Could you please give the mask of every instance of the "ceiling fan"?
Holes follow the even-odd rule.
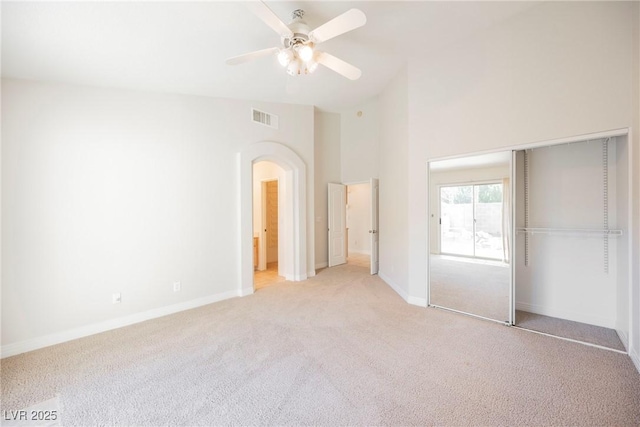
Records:
[[[351,9],[311,31],[303,19],[304,11],[298,8],[292,12],[292,20],[289,25],[285,24],[267,5],[260,0],[249,2],[250,10],[281,37],[282,47],[274,47],[252,52],[227,59],[226,64],[231,65],[236,65],[276,53],[279,63],[286,68],[288,74],[293,75],[309,74],[316,70],[320,64],[351,80],[357,80],[362,74],[360,69],[328,53],[316,50],[318,44],[360,27],[366,23],[366,15],[358,9]]]

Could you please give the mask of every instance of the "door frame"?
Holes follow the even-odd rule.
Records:
[[[379,271],[379,182],[379,178],[372,177],[364,181],[354,181],[341,184],[347,187],[347,195],[349,186],[367,184],[369,185],[369,190],[371,194],[369,208],[370,233],[375,232],[377,239],[375,239],[373,235],[370,239],[370,271],[371,275],[377,275]],[[372,195],[375,187],[377,194],[375,206]],[[348,228],[347,226],[346,245],[347,245],[346,252],[348,258]],[[373,221],[374,211],[375,215],[376,224],[373,224]],[[329,257],[327,253],[327,266],[328,264]],[[374,239],[376,247],[374,249]],[[345,227],[347,224],[345,221]]]
[[[292,150],[286,146],[276,142],[264,141],[248,145],[237,154],[238,171],[237,182],[239,195],[237,207],[239,220],[237,224],[239,240],[238,245],[238,285],[236,293],[240,296],[254,293],[253,246],[253,163],[264,160],[278,164],[285,172],[280,189],[284,195],[284,205],[281,211],[286,218],[283,243],[284,256],[283,256],[285,280],[296,281],[306,280],[309,274],[307,270],[307,255],[309,250],[313,256],[313,250],[307,247],[307,191],[306,166],[303,160]]]
[[[371,235],[370,242],[370,271],[371,275],[378,274],[379,268],[379,178],[370,178],[370,231]]]

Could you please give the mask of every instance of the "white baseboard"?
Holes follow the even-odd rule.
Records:
[[[379,271],[378,276],[392,288],[402,298],[409,304],[422,307],[427,307],[427,302],[426,298],[411,296],[409,295],[403,290],[395,283],[383,272]]]
[[[378,276],[392,288],[401,298],[407,302],[409,302],[409,297],[407,293],[405,292],[387,276],[384,272],[380,271],[379,270],[378,275]]]
[[[411,296],[410,295],[407,301],[408,303],[413,305],[427,308],[427,302],[426,298]]]
[[[316,263],[315,265],[315,269],[319,269],[328,267],[328,262],[324,261],[325,262]]]
[[[629,341],[628,336],[624,331],[616,329],[616,332],[626,351],[629,352]]]
[[[297,275],[286,275],[285,273],[285,280],[290,281],[303,281],[307,279],[307,274]]]
[[[92,324],[69,330],[51,334],[3,346],[0,349],[1,358],[4,358],[50,346],[123,327],[160,317],[202,306],[239,296],[240,291],[229,291],[184,302],[154,309],[102,322]],[[250,293],[254,293],[252,287]]]
[[[516,309],[542,315],[564,319],[603,327],[611,329],[615,329],[615,319],[611,319],[579,313],[567,311],[549,307],[533,304],[520,302],[516,302]]]
[[[307,273],[307,278],[312,277],[314,277],[316,274],[315,270],[313,270],[308,272]]]
[[[237,296],[239,296],[241,297],[253,294],[255,292],[253,286],[249,287],[246,287],[241,289]]]

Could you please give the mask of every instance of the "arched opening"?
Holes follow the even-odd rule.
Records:
[[[282,273],[287,280],[294,281],[306,280],[307,276],[306,207],[306,167],[301,158],[289,148],[281,144],[270,142],[260,142],[248,146],[238,154],[239,168],[239,180],[240,187],[239,210],[240,260],[239,271],[240,295],[246,295],[254,292],[254,258],[253,239],[254,235],[253,218],[253,164],[260,161],[269,161],[275,163],[284,170],[283,178],[279,184],[279,190],[282,194],[282,205],[279,210],[282,216],[283,229],[281,233],[282,239],[282,249],[279,261]]]

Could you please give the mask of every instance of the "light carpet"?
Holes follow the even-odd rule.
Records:
[[[588,324],[536,314],[524,311],[516,310],[516,325],[520,327],[557,336],[576,340],[594,344],[622,351],[625,351],[625,347],[618,336],[615,330]]]
[[[318,276],[300,283],[283,282],[263,289],[250,296],[229,300],[1,360],[2,410],[19,409],[58,396],[62,409],[62,425],[525,425],[640,425],[640,376],[628,356],[560,340],[445,311],[409,306],[377,276],[370,276],[364,267],[346,265],[323,270]]]

